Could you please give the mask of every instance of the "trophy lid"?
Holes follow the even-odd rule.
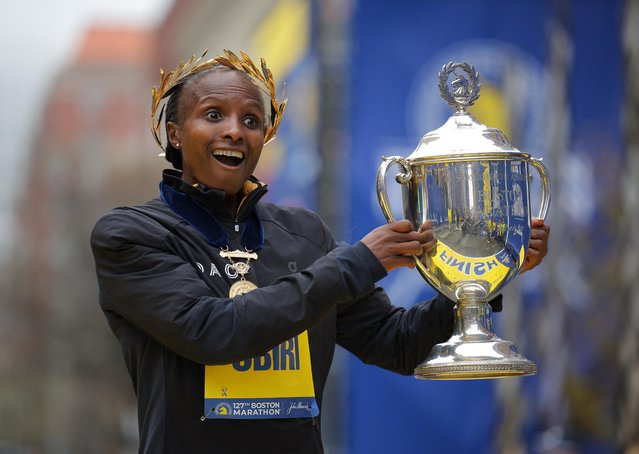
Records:
[[[435,162],[447,162],[464,160],[518,158],[527,159],[530,155],[520,151],[510,143],[503,132],[480,123],[466,110],[479,98],[480,86],[478,81],[479,75],[472,65],[465,63],[450,63],[443,66],[439,74],[439,82],[438,86],[442,97],[448,104],[454,107],[456,111],[446,122],[443,126],[424,135],[420,141],[417,147],[407,159],[412,162],[420,161]],[[456,77],[451,83],[452,95],[448,85],[448,79],[451,73]],[[455,72],[458,67],[466,73],[466,77]]]

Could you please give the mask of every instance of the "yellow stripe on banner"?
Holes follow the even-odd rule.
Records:
[[[510,110],[507,100],[506,95],[502,89],[491,84],[487,80],[482,80],[481,87],[481,96],[474,105],[469,108],[469,112],[480,122],[493,128],[501,130],[507,137],[511,137],[512,130],[512,126],[510,118]]]
[[[279,0],[276,5],[259,25],[253,36],[252,47],[257,50],[257,54],[265,58],[273,74],[276,81],[285,77],[295,64],[299,62],[306,53],[309,45],[310,25],[310,4],[308,0]]]
[[[483,168],[482,178],[483,184],[483,191],[484,197],[483,201],[484,205],[484,214],[486,217],[490,217],[492,210],[492,199],[490,171],[490,162],[482,162],[481,164]]]

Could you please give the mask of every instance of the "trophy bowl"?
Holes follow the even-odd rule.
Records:
[[[492,326],[492,309],[488,303],[516,278],[523,265],[530,238],[530,196],[531,166],[539,172],[541,185],[541,204],[537,218],[544,219],[550,204],[550,191],[547,170],[540,160],[516,149],[501,131],[486,126],[476,121],[466,110],[479,96],[478,72],[468,63],[449,63],[442,67],[439,76],[439,87],[442,97],[457,110],[442,127],[426,134],[408,158],[396,156],[384,158],[377,172],[377,194],[382,212],[389,222],[395,221],[386,189],[386,175],[390,166],[397,165],[401,170],[394,179],[402,186],[402,215],[417,228],[426,220],[432,220],[436,242],[435,248],[421,256],[414,256],[418,271],[430,285],[456,303],[453,336],[446,342],[435,346],[425,361],[417,366],[414,373],[419,379],[473,379],[531,375],[536,373],[536,365],[522,355],[516,345],[495,335]],[[448,79],[452,73],[455,77],[449,89]],[[466,74],[457,74],[457,69]]]

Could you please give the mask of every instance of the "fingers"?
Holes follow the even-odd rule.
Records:
[[[531,227],[529,246],[521,272],[523,273],[532,269],[539,265],[547,254],[548,250],[548,244],[550,233],[550,226],[546,225],[544,221],[540,219],[533,218],[531,221]]]
[[[547,254],[548,242],[550,234],[550,226],[543,224],[540,226],[533,226],[530,233],[530,237],[529,248],[541,252],[543,257]]]
[[[422,248],[424,253],[431,253],[435,248],[436,244],[436,240],[434,236],[433,225],[432,220],[427,220],[419,227],[418,232],[423,233],[424,235],[421,240]]]
[[[391,242],[388,244],[389,252],[395,255],[401,256],[410,255],[420,255],[423,251],[422,243],[428,242],[429,238],[429,232],[418,232],[414,231],[411,223],[407,220],[403,220],[388,224],[388,228],[394,233],[389,235],[387,240]]]
[[[392,255],[402,256],[413,255],[421,255],[423,252],[423,246],[422,241],[427,242],[422,239],[422,234],[412,231],[399,235],[391,235],[385,238],[384,241],[389,241],[386,244],[387,252]]]
[[[422,248],[423,252],[421,253],[425,253],[429,254],[435,250],[436,245],[437,241],[433,238],[432,240],[425,242],[427,243],[422,243]]]
[[[550,232],[550,228],[549,226],[544,224],[545,225],[539,226],[533,226],[531,229],[530,238],[533,240],[547,240],[549,236]]]
[[[400,233],[406,233],[411,232],[413,231],[413,227],[411,222],[407,220],[404,219],[399,221],[393,222],[386,225],[388,228],[395,232]]]
[[[402,220],[384,225],[377,228],[372,231],[362,239],[362,242],[368,246],[386,269],[388,271],[401,267],[407,267],[412,268],[416,265],[411,255],[420,256],[426,251],[433,250],[435,242],[432,227],[432,223],[428,222],[421,225],[418,231],[413,230],[412,223],[406,220]]]
[[[395,269],[404,267],[408,268],[413,269],[416,265],[414,258],[410,255],[406,256],[399,255],[397,256],[391,256],[380,262],[384,265],[384,266],[389,272]]]
[[[427,220],[419,227],[418,232],[432,231],[433,227],[433,223],[431,220]]]

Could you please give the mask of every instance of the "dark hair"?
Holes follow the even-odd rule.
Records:
[[[165,121],[165,130],[168,131],[168,122],[178,123],[179,98],[180,98],[184,83],[178,84],[180,85],[175,86],[166,104]],[[165,149],[165,157],[177,170],[182,170],[182,155],[180,150],[174,147],[167,136],[167,141]]]

